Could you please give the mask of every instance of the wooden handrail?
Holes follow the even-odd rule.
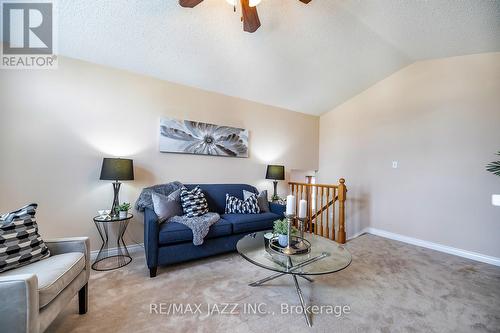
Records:
[[[313,220],[319,215],[317,214],[321,214],[327,209],[335,203],[335,202],[338,198],[338,196],[335,197],[335,198],[319,209],[319,211],[317,211],[313,214],[311,214],[311,220]]]
[[[316,187],[333,188],[338,188],[338,185],[326,184],[317,184],[309,183],[293,182],[289,182],[289,185],[299,185],[309,187]]]
[[[296,210],[298,210],[299,201],[304,198],[307,202],[307,215],[310,217],[305,227],[306,231],[337,241],[344,244],[346,240],[345,225],[345,205],[347,190],[344,179],[341,178],[338,185],[332,184],[318,184],[294,182],[289,182],[290,191],[296,198]],[[338,209],[338,227],[336,224],[336,212]]]

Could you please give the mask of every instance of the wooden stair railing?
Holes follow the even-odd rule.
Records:
[[[345,220],[345,205],[347,190],[344,179],[341,178],[338,185],[302,183],[296,182],[289,182],[290,192],[296,197],[296,211],[298,211],[299,202],[302,198],[307,201],[307,215],[310,217],[305,227],[306,231],[334,240],[340,243],[346,243]],[[338,209],[338,226],[336,223],[336,212]]]

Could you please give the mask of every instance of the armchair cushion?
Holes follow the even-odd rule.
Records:
[[[90,275],[90,242],[88,237],[66,237],[64,238],[46,239],[45,242],[50,251],[51,255],[55,255],[73,252],[80,252],[84,254],[86,263],[85,268],[87,282]]]
[[[78,252],[71,252],[52,256],[46,259],[18,268],[0,274],[0,277],[27,274],[35,274],[38,279],[39,307],[41,308],[47,305],[81,273],[85,268],[86,263],[84,253]]]

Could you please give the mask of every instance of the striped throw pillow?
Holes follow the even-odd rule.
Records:
[[[199,186],[197,186],[193,189],[189,191],[186,187],[182,187],[180,197],[184,215],[188,217],[197,217],[208,213],[208,204],[206,200],[205,196]]]
[[[40,260],[50,256],[49,250],[38,233],[38,228],[35,217],[37,204],[30,204],[16,211],[0,216],[0,272],[20,267]]]
[[[260,214],[260,209],[258,205],[258,200],[255,194],[249,196],[244,200],[237,198],[226,193],[226,201],[225,214]]]

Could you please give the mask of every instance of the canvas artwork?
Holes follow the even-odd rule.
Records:
[[[166,152],[210,155],[234,157],[248,157],[248,130],[193,121],[185,120],[179,120],[171,118],[162,118],[160,122],[160,152]]]

